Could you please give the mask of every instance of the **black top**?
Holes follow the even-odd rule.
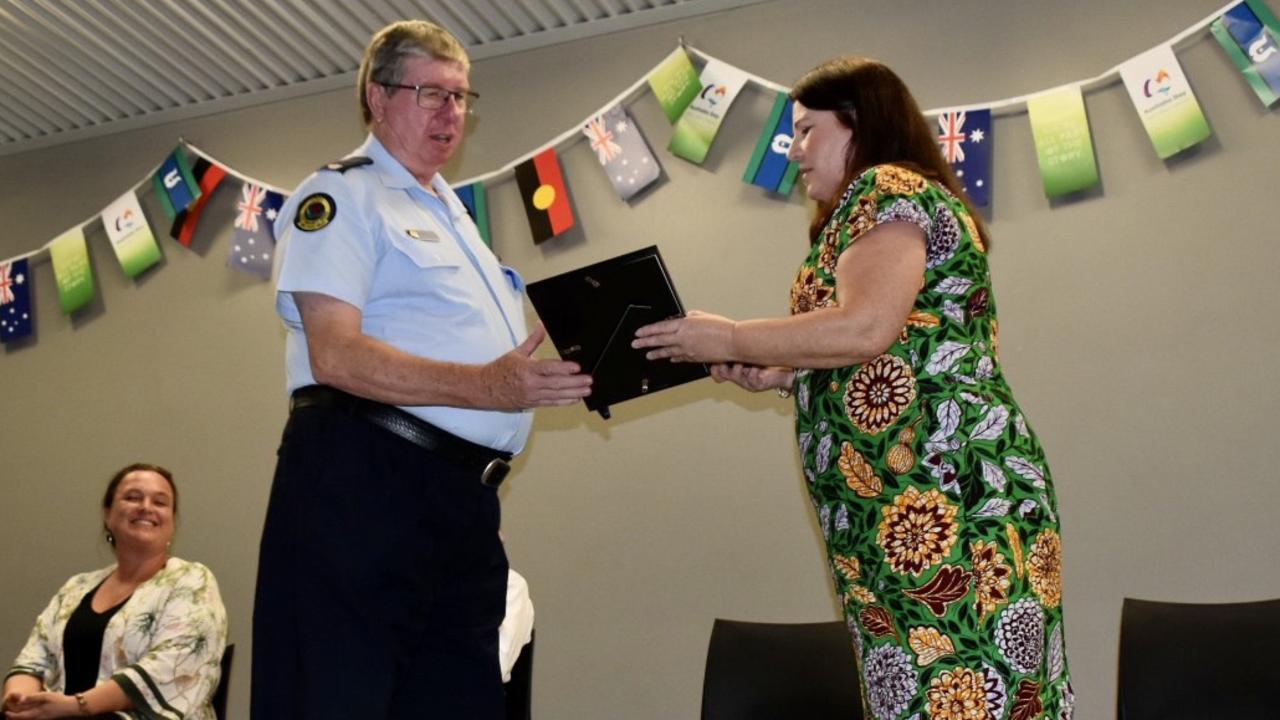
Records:
[[[97,681],[105,629],[109,621],[130,598],[125,599],[102,613],[96,613],[90,605],[96,592],[102,583],[86,594],[77,608],[69,618],[64,633],[63,649],[66,674],[65,694],[71,695],[88,691],[97,685]]]

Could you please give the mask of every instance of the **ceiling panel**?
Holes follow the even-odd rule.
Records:
[[[384,24],[398,18],[425,18],[448,27],[467,46],[473,61],[597,35],[750,4],[763,0],[0,0],[0,156],[111,133],[351,85],[366,40]]]

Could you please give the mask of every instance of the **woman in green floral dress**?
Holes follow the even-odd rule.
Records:
[[[713,376],[755,391],[775,389],[795,394],[798,439],[805,477],[818,515],[837,592],[857,653],[867,716],[879,720],[1066,720],[1072,716],[1073,694],[1067,670],[1062,621],[1061,547],[1055,495],[1043,452],[1005,381],[997,356],[998,328],[986,254],[986,233],[940,154],[934,134],[901,79],[879,62],[841,57],[806,73],[793,90],[795,135],[791,153],[817,209],[811,231],[812,247],[791,289],[791,317],[736,322],[703,312],[641,328],[635,346],[649,348],[648,357],[713,363]]]

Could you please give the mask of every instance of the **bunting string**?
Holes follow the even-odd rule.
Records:
[[[996,100],[923,110],[924,116],[938,118],[941,131],[938,138],[948,161],[959,170],[967,150],[976,156],[990,152],[990,143],[982,144],[992,130],[991,115],[1029,114],[1047,194],[1052,197],[1085,188],[1096,181],[1092,142],[1084,115],[1082,94],[1123,80],[1128,87],[1145,126],[1149,114],[1174,101],[1195,106],[1195,100],[1172,52],[1209,28],[1266,107],[1280,99],[1280,74],[1241,53],[1241,49],[1260,40],[1275,45],[1280,41],[1280,23],[1265,5],[1265,0],[1232,0],[1157,46],[1095,75],[1031,93]],[[523,187],[529,182],[527,166],[541,162],[533,189],[548,181],[541,174],[554,164],[552,175],[563,189],[559,166],[553,151],[589,137],[601,163],[615,183],[632,182],[607,164],[623,151],[619,144],[635,124],[625,109],[647,90],[656,90],[655,79],[678,70],[682,99],[659,97],[674,127],[671,153],[700,163],[675,145],[678,138],[687,143],[690,135],[703,134],[703,155],[739,87],[747,82],[777,94],[773,114],[762,134],[744,180],[783,195],[790,191],[795,169],[784,170],[791,131],[789,87],[739,69],[698,48],[686,45],[683,36],[676,47],[654,66],[579,123],[496,169],[454,182],[452,186],[472,192],[468,205],[474,214],[477,201],[484,207],[484,185],[515,174]],[[706,92],[715,83],[722,93],[732,86],[710,127],[684,123],[691,113],[684,113],[694,95]],[[258,186],[267,192],[286,197],[290,191],[264,183],[226,165],[199,147],[180,137],[176,147],[213,165],[243,183]],[[1162,159],[1208,137],[1210,130],[1201,117],[1202,126],[1182,129],[1183,136],[1159,138],[1147,127]],[[974,165],[970,177],[964,178],[969,193],[987,196],[989,177],[981,165]],[[152,166],[132,187],[134,193],[145,192],[170,158]],[[37,248],[6,259],[9,264],[46,254],[62,234]],[[1154,97],[1147,91],[1145,107],[1132,84],[1136,72],[1140,86],[1145,77],[1162,96]],[[1049,174],[1073,163],[1076,175],[1054,188]],[[755,178],[763,158],[773,179],[767,183]],[[70,227],[82,229],[101,218],[102,210]],[[261,211],[246,189],[244,213]],[[689,60],[690,55],[704,64],[701,79]],[[656,175],[661,167],[651,155],[644,162],[654,161],[646,167]],[[476,217],[486,241],[488,237],[487,219]],[[200,208],[196,208],[188,225],[192,233]],[[1146,56],[1158,56],[1160,65],[1151,65]],[[612,113],[611,126],[599,119]],[[673,101],[680,106],[674,111],[667,105]],[[636,141],[645,146],[642,134]],[[182,242],[190,242],[189,231]]]

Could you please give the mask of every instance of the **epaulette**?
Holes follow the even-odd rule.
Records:
[[[368,165],[373,163],[373,159],[362,156],[352,156],[345,158],[329,162],[324,165],[321,169],[335,171],[343,173],[352,168]]]

